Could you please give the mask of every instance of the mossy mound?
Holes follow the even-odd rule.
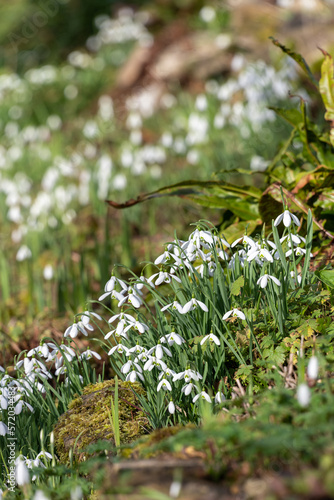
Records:
[[[114,435],[110,421],[109,415],[111,404],[111,394],[114,400],[114,380],[109,380],[104,382],[90,385],[84,388],[83,394],[70,402],[68,411],[61,416],[54,429],[56,450],[61,463],[68,463],[70,450],[72,447],[74,459],[78,461],[86,460],[87,456],[84,450],[87,446],[94,444],[99,440],[103,440],[114,443]],[[118,382],[118,407],[121,444],[132,442],[136,440],[150,429],[148,422],[132,389],[141,395],[145,395],[145,391],[140,384],[128,382]]]

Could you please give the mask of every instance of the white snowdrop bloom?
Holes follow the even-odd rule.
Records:
[[[202,7],[199,13],[201,20],[207,23],[209,23],[213,21],[216,17],[216,12],[213,7],[209,6],[205,6],[203,7]]]
[[[296,226],[300,226],[300,222],[298,218],[288,210],[286,210],[275,219],[274,226],[278,226],[281,222],[282,220],[285,227],[290,227],[290,226],[293,221]]]
[[[15,460],[16,468],[15,472],[16,478],[16,482],[19,486],[23,486],[30,483],[30,477],[28,469],[22,456],[20,456]]]
[[[45,358],[48,358],[50,352],[47,343],[43,343],[41,344],[35,348],[31,349],[27,354],[27,356],[28,358],[33,356],[37,354],[38,355]]]
[[[89,316],[83,315],[82,315],[80,320],[69,327],[65,330],[64,336],[65,338],[69,336],[72,338],[76,338],[79,332],[80,332],[86,336],[88,336],[88,331],[93,331],[94,327],[89,323],[90,319]]]
[[[120,344],[115,345],[114,347],[109,350],[108,354],[109,356],[113,354],[116,351],[121,354],[124,353],[126,353],[127,354],[129,349],[125,346],[120,343]]]
[[[127,295],[123,296],[122,294],[122,296],[118,303],[118,307],[122,307],[123,304],[127,302],[131,304],[136,308],[138,308],[143,304],[142,293],[139,289],[143,286],[139,284],[134,284],[136,285],[129,286],[127,291]]]
[[[30,258],[31,258],[32,254],[31,250],[26,245],[22,245],[19,249],[16,255],[16,260],[20,262],[21,262]]]
[[[44,279],[48,281],[52,279],[54,274],[53,273],[53,268],[51,264],[47,264],[44,268],[43,271],[43,275]]]
[[[104,288],[105,293],[106,292],[110,292],[115,289],[116,285],[119,284],[123,290],[127,290],[128,287],[124,281],[114,276],[111,276],[111,277],[107,282]]]
[[[149,355],[147,360],[144,366],[144,370],[147,371],[152,371],[154,367],[158,367],[160,369],[164,371],[167,369],[167,365],[162,360],[157,358],[157,357]]]
[[[167,342],[170,346],[174,344],[175,343],[178,345],[180,345],[186,341],[178,334],[174,332],[171,332],[171,333],[164,336],[160,338],[160,341],[164,343]]]
[[[298,245],[302,242],[305,244],[306,243],[306,239],[303,237],[299,235],[296,235],[291,233],[290,235],[287,235],[279,239],[282,244],[287,238],[291,238],[293,244]],[[291,241],[288,241],[288,245],[291,246]]]
[[[311,397],[311,393],[309,388],[307,384],[306,383],[302,383],[298,385],[297,392],[297,399],[300,405],[300,406],[305,407],[309,405]]]
[[[8,434],[8,428],[6,424],[4,422],[0,421],[0,436],[6,436],[4,435]]]
[[[172,354],[169,349],[164,346],[160,344],[157,344],[157,345],[153,347],[147,351],[147,355],[151,355],[154,351],[157,359],[162,359],[163,355],[166,354],[170,357],[172,357]]]
[[[171,391],[172,389],[170,382],[164,378],[162,378],[157,387],[157,392],[159,392],[161,388],[165,391]]]
[[[175,371],[169,368],[166,368],[166,370],[161,372],[158,377],[159,379],[160,380],[165,377],[174,377],[175,373],[176,375]]]
[[[206,305],[202,302],[201,301],[194,298],[193,298],[185,304],[182,309],[182,314],[186,314],[190,311],[198,308],[198,305],[204,312],[208,312],[208,309]]]
[[[110,297],[110,299],[115,299],[119,301],[119,302],[124,299],[124,295],[122,294],[126,291],[118,292],[116,290],[112,290],[104,293],[100,296],[98,300],[102,302],[106,297]]]
[[[141,367],[135,362],[130,359],[121,367],[121,371],[123,374],[127,374],[130,370],[137,370],[138,372],[142,372],[142,371]]]
[[[179,302],[175,301],[173,302],[168,304],[161,308],[161,310],[162,312],[170,308],[170,306],[173,310],[177,310],[180,313],[182,314],[183,307]]]
[[[212,333],[210,333],[203,338],[200,343],[202,346],[208,339],[210,342],[214,342],[218,347],[220,344],[220,342],[217,336]]]
[[[142,126],[142,119],[141,115],[137,112],[133,112],[135,111],[131,112],[130,112],[127,118],[126,123],[127,128],[131,130],[134,129],[140,129]]]
[[[211,399],[209,395],[204,391],[202,391],[194,397],[192,401],[194,403],[200,398],[207,401],[207,402],[211,403]]]
[[[221,404],[222,402],[226,400],[226,398],[224,394],[220,391],[219,390],[215,396],[215,400],[214,398],[216,404]]]
[[[267,285],[269,280],[272,280],[277,286],[281,286],[281,282],[275,277],[268,274],[265,274],[262,276],[257,280],[257,284],[260,285],[261,288],[265,288]]]
[[[298,256],[304,255],[306,254],[306,250],[301,248],[298,245],[294,250],[295,255]],[[291,255],[292,255],[293,250],[291,249],[285,253],[286,258],[287,257]],[[313,255],[311,252],[310,257],[313,257]]]
[[[125,380],[128,381],[130,381],[132,383],[136,382],[137,378],[140,378],[144,383],[144,378],[142,374],[133,369],[127,375]]]
[[[170,283],[173,279],[180,283],[181,283],[181,279],[174,275],[167,272],[160,271],[160,272],[153,275],[147,280],[150,285],[154,280],[154,284],[158,286],[159,285],[163,283]]]
[[[255,259],[259,259],[260,258],[268,262],[273,262],[273,257],[267,248],[263,247],[259,247],[258,244],[256,247],[252,247],[248,252],[247,262],[248,261],[249,262]]]
[[[171,400],[168,405],[168,411],[170,414],[174,414],[175,412],[175,405],[173,401]]]
[[[71,348],[68,346],[64,344],[61,344],[59,347],[59,352],[60,352],[62,357],[66,357],[66,358],[70,363],[76,356],[75,351]]]
[[[244,237],[239,238],[236,240],[231,244],[231,248],[235,247],[236,245],[240,243],[243,244],[244,247],[248,247],[247,246],[250,248],[256,247],[256,242],[251,238],[246,235],[242,236]]]
[[[126,353],[127,356],[129,356],[133,354],[139,354],[143,352],[145,352],[146,354],[147,350],[144,347],[137,344],[138,345],[136,345],[129,349],[128,350]]]
[[[194,383],[190,382],[189,382],[182,387],[181,392],[188,396],[192,391],[196,387]]]
[[[88,360],[93,358],[94,357],[99,360],[101,360],[101,358],[100,354],[96,353],[96,352],[91,350],[88,348],[87,350],[82,353],[81,352],[80,359],[86,359]]]
[[[187,382],[188,382],[192,379],[196,381],[197,381],[203,378],[201,374],[189,368],[184,371],[176,374],[175,374],[173,378],[173,382],[177,380],[179,380],[183,379]]]
[[[237,317],[241,319],[241,320],[245,320],[246,318],[244,313],[243,312],[236,308],[233,309],[229,311],[224,314],[222,319],[225,320],[231,316],[233,317]]]
[[[319,363],[317,358],[316,356],[312,356],[309,361],[307,368],[307,374],[309,379],[313,380],[317,380],[318,376],[319,367]]]
[[[170,263],[172,260],[174,256],[172,253],[166,250],[163,254],[160,255],[155,259],[154,264],[157,265],[168,263]]]

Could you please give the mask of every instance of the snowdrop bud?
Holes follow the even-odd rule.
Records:
[[[17,462],[16,467],[16,481],[19,486],[22,486],[30,483],[30,477],[27,466],[26,466],[25,462],[21,459],[20,458]]]
[[[173,402],[174,401],[170,401],[169,405],[168,406],[168,410],[170,414],[174,414],[175,410],[175,406]]]
[[[311,397],[311,393],[309,388],[307,384],[303,383],[302,383],[298,386],[297,391],[297,398],[300,405],[300,406],[305,407],[309,405]]]
[[[307,369],[307,374],[310,380],[316,380],[318,377],[318,373],[319,365],[318,360],[316,356],[312,356],[309,361]]]

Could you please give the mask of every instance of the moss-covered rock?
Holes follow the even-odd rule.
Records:
[[[82,395],[72,400],[66,413],[61,416],[54,429],[56,450],[61,463],[68,463],[70,450],[72,447],[74,459],[78,461],[84,460],[88,457],[84,450],[88,445],[95,444],[99,439],[114,443],[114,435],[109,416],[111,405],[111,394],[114,400],[114,391],[115,383],[113,379],[104,382],[90,385],[84,388]],[[148,421],[140,407],[138,400],[132,389],[141,395],[145,395],[145,391],[140,384],[127,382],[118,382],[118,407],[121,444],[132,442],[150,430]]]

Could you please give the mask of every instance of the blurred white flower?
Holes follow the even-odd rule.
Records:
[[[319,364],[318,360],[316,356],[312,356],[309,361],[307,368],[307,374],[310,380],[315,380],[318,378]]]
[[[300,406],[305,407],[309,405],[311,397],[311,393],[309,388],[307,384],[306,383],[302,383],[298,385],[297,392],[297,399],[300,405]]]
[[[26,245],[22,245],[19,249],[16,255],[16,260],[20,262],[25,260],[31,258],[32,254],[31,250]]]

